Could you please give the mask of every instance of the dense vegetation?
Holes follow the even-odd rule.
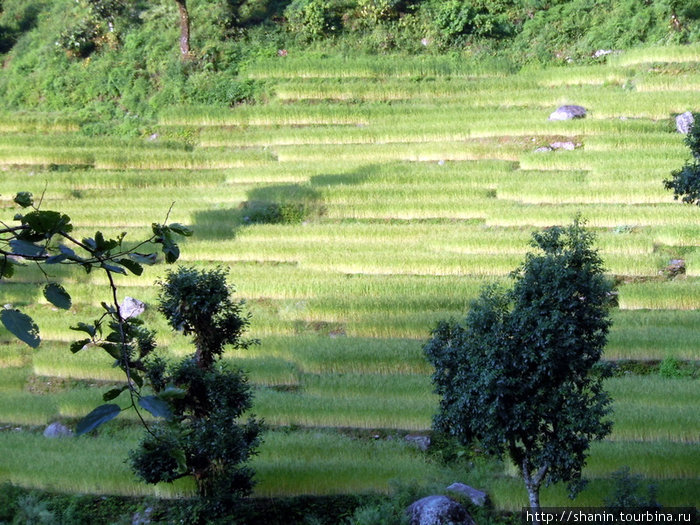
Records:
[[[83,128],[90,132],[145,133],[161,110],[176,104],[205,104],[226,107],[245,101],[264,100],[270,95],[265,83],[244,78],[247,65],[261,57],[292,56],[335,49],[348,54],[394,53],[416,55],[453,54],[470,63],[499,60],[513,67],[534,63],[593,61],[596,50],[620,50],[644,44],[680,44],[696,41],[700,35],[700,0],[664,0],[642,2],[637,0],[423,0],[224,0],[188,2],[191,49],[184,58],[178,44],[181,32],[178,2],[171,0],[146,1],[106,0],[4,0],[0,6],[0,53],[5,53],[0,84],[0,101],[5,108],[64,112],[92,124]]]

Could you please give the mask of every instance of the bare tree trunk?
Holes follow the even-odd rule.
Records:
[[[189,15],[186,3],[186,0],[175,0],[179,8],[180,22],[180,43],[181,59],[184,61],[191,59],[190,38],[190,22]]]
[[[535,513],[535,519],[532,520],[533,525],[539,525],[540,521],[537,517],[537,515],[541,510],[539,499],[539,492],[541,484],[548,469],[547,465],[542,466],[538,471],[531,475],[531,470],[533,467],[530,462],[528,457],[525,457],[521,466],[523,478],[528,492],[530,507],[533,513]]]

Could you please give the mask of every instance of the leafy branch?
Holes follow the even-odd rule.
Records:
[[[142,275],[145,265],[155,265],[158,255],[150,249],[159,244],[166,263],[174,263],[180,256],[176,236],[191,236],[191,229],[177,223],[166,224],[170,214],[170,209],[163,224],[152,223],[152,236],[129,248],[124,242],[126,231],[114,238],[106,238],[99,230],[91,237],[78,239],[72,235],[73,227],[69,216],[59,212],[40,209],[43,196],[37,204],[30,192],[19,192],[13,201],[24,210],[13,217],[20,224],[11,226],[0,222],[0,282],[14,277],[17,267],[25,266],[27,262],[37,265],[47,280],[42,292],[46,300],[58,308],[68,310],[72,304],[71,296],[61,284],[53,282],[46,268],[55,265],[78,265],[88,274],[94,270],[105,271],[111,292],[109,302],[102,302],[103,314],[90,323],[81,322],[70,328],[88,336],[71,343],[70,350],[74,353],[90,348],[101,348],[115,360],[115,365],[125,373],[126,381],[124,385],[110,390],[103,395],[103,401],[111,401],[125,391],[129,393],[131,402],[128,408],[134,408],[145,427],[149,429],[138,408],[140,406],[157,417],[167,416],[167,405],[154,396],[144,396],[140,393],[144,385],[145,359],[155,348],[154,333],[143,326],[143,321],[123,314],[119,301],[115,275]],[[0,313],[0,321],[16,337],[34,349],[40,345],[39,327],[29,315],[11,307],[6,307]],[[98,407],[78,423],[77,434],[83,434],[116,417],[123,410],[116,404],[106,404]]]

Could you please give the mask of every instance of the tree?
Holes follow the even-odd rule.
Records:
[[[607,313],[614,302],[613,286],[603,273],[602,260],[592,247],[593,235],[584,229],[577,219],[569,228],[555,227],[533,234],[531,244],[541,252],[528,254],[522,266],[513,272],[514,283],[510,291],[488,286],[473,303],[463,323],[452,321],[439,323],[424,349],[435,370],[433,381],[436,393],[441,397],[439,413],[434,417],[434,429],[452,435],[465,445],[477,441],[488,454],[501,458],[507,455],[519,469],[527,489],[531,508],[539,510],[539,491],[543,483],[567,482],[572,498],[583,486],[581,475],[590,442],[604,438],[611,430],[612,423],[604,418],[610,413],[610,400],[602,385],[605,373],[596,366],[602,354],[611,322]]]
[[[175,0],[179,10],[180,28],[180,51],[182,60],[186,61],[191,59],[190,38],[190,19],[188,10],[186,0]]]
[[[196,523],[207,523],[231,515],[240,496],[249,494],[253,486],[253,471],[244,464],[254,452],[260,440],[261,423],[252,417],[244,424],[239,422],[241,415],[252,407],[252,394],[243,372],[228,369],[221,359],[225,347],[246,348],[257,341],[243,340],[242,335],[249,323],[250,316],[242,313],[243,302],[233,302],[224,269],[201,271],[191,268],[181,268],[169,273],[161,284],[159,311],[164,314],[171,328],[192,336],[196,352],[170,368],[160,359],[153,359],[148,366],[148,376],[160,406],[158,411],[167,419],[150,429],[137,450],[131,452],[131,466],[138,476],[148,483],[169,482],[190,475],[197,485],[198,501],[188,519]]]
[[[153,334],[143,326],[143,322],[134,317],[126,318],[122,315],[116,283],[116,275],[130,273],[142,275],[144,265],[155,264],[157,254],[149,251],[153,244],[161,244],[166,263],[174,263],[179,257],[179,248],[173,239],[177,235],[191,235],[190,230],[181,224],[152,224],[152,237],[127,247],[124,233],[113,239],[106,239],[99,230],[93,236],[80,239],[73,236],[73,227],[70,217],[59,212],[41,209],[41,198],[37,204],[30,192],[19,192],[14,199],[15,203],[28,212],[19,213],[13,218],[20,223],[12,227],[0,221],[0,282],[12,278],[17,270],[29,263],[38,267],[47,280],[43,290],[45,298],[57,308],[68,310],[72,303],[70,293],[50,274],[59,266],[79,266],[87,272],[103,271],[109,280],[110,298],[102,303],[103,312],[101,316],[89,323],[81,322],[70,328],[88,336],[71,344],[70,349],[74,353],[90,348],[101,348],[115,360],[115,364],[124,372],[126,381],[122,386],[110,390],[103,395],[104,401],[111,401],[127,390],[132,403],[125,409],[134,408],[140,416],[138,405],[150,411],[151,399],[140,392],[144,384],[145,359],[155,347]],[[33,319],[18,309],[5,307],[0,314],[0,321],[16,337],[33,348],[40,346],[39,328]],[[77,428],[77,434],[86,433],[119,415],[123,409],[112,403],[99,406],[79,422]]]
[[[684,203],[700,205],[700,126],[694,124],[685,138],[685,142],[692,154],[692,162],[686,162],[684,166],[679,170],[673,171],[670,179],[663,180],[665,188],[674,192],[674,199],[681,199]],[[695,116],[696,123],[698,116]]]

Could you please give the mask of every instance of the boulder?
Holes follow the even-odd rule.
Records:
[[[540,153],[551,152],[552,150],[552,148],[548,146],[541,146],[543,147],[539,147],[533,151],[536,153]]]
[[[132,525],[147,525],[153,522],[152,521],[153,507],[149,506],[141,512],[136,512],[132,517]]]
[[[434,495],[420,499],[413,503],[405,510],[410,520],[410,525],[476,525],[463,506],[448,497],[439,495]]]
[[[431,443],[431,440],[429,436],[419,435],[414,435],[408,434],[410,435],[406,435],[404,439],[408,442],[414,445],[422,451],[427,451]]]
[[[126,296],[120,306],[120,313],[123,319],[127,319],[132,317],[136,317],[144,312],[146,307],[145,303],[131,297]]]
[[[574,150],[576,146],[573,142],[567,141],[565,142],[554,142],[550,144],[551,149],[557,150],[558,149],[562,149],[570,151]]]
[[[43,433],[44,437],[49,438],[55,438],[68,437],[73,436],[73,431],[68,428],[62,424],[58,422],[54,422],[47,426]]]
[[[462,483],[456,482],[446,488],[446,490],[458,493],[463,495],[470,499],[472,503],[478,506],[485,506],[488,500],[488,495],[484,492],[474,488]]]
[[[560,107],[554,112],[549,115],[549,120],[554,121],[568,120],[578,118],[583,118],[586,116],[587,112],[585,108],[581,106],[575,105],[565,105]]]
[[[669,278],[673,278],[686,273],[686,267],[684,259],[673,259],[665,269],[665,273]]]
[[[694,115],[689,111],[684,112],[676,117],[676,128],[679,133],[685,134],[689,133],[693,126],[694,122]]]
[[[607,55],[613,53],[613,50],[609,49],[600,49],[594,52],[593,57],[595,58],[599,58]]]

